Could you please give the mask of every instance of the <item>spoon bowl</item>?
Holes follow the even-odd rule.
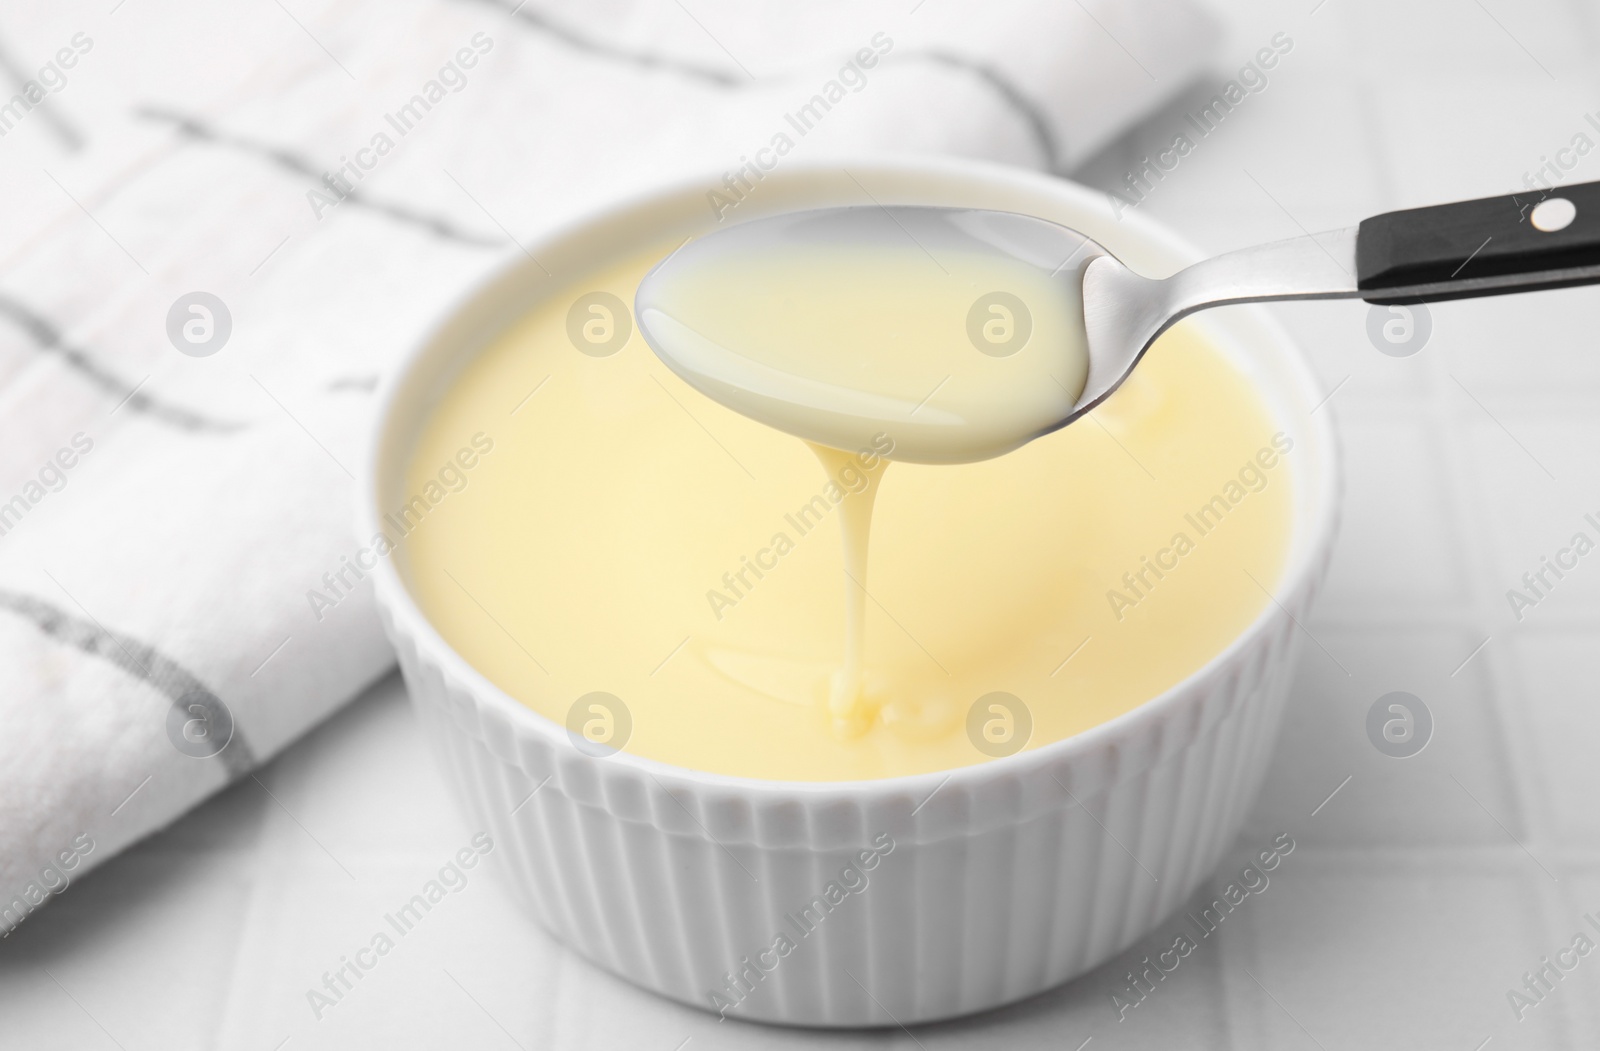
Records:
[[[662,362],[704,394],[752,418],[821,445],[852,451],[893,443],[892,459],[934,463],[964,462],[997,456],[1061,425],[1076,409],[1091,369],[1083,331],[1082,271],[1105,250],[1078,232],[1031,216],[981,209],[873,206],[814,209],[746,222],[687,243],[653,269],[638,288],[634,310],[641,332]]]

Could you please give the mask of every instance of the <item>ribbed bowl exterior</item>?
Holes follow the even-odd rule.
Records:
[[[1302,616],[1310,592],[1275,615],[1252,642],[1186,685],[1165,717],[1105,735],[1077,754],[1033,765],[990,762],[960,785],[917,779],[918,790],[784,786],[756,790],[594,758],[547,734],[532,734],[479,699],[473,684],[460,682],[392,617],[388,622],[424,732],[475,829],[489,830],[527,910],[551,933],[599,965],[645,988],[736,1017],[824,1027],[905,1024],[970,1013],[1030,996],[1082,973],[1126,948],[1184,901],[1232,843],[1268,765],[1298,647],[1294,620]],[[865,869],[858,852],[881,849],[886,835],[891,846]],[[830,881],[844,893],[835,904],[826,894]],[[853,860],[859,879],[843,875]]]
[[[848,783],[770,782],[703,774],[625,753],[596,758],[574,747],[565,730],[510,698],[467,665],[428,623],[388,559],[374,573],[378,601],[427,739],[475,830],[488,830],[524,908],[552,934],[605,969],[661,994],[734,1017],[811,1026],[901,1026],[976,1012],[1036,994],[1092,968],[1135,942],[1189,896],[1233,842],[1267,768],[1288,694],[1303,621],[1327,568],[1337,519],[1338,461],[1328,413],[1311,417],[1318,389],[1284,335],[1257,313],[1232,316],[1231,327],[1270,349],[1256,357],[1276,372],[1277,399],[1306,448],[1298,465],[1297,551],[1265,612],[1220,656],[1162,697],[1072,738],[942,774]],[[1060,181],[966,161],[886,160],[851,163],[852,174],[873,180],[886,200],[939,203],[953,195],[976,206],[1005,207],[1067,222],[1085,216],[1159,265],[1192,256],[1164,232],[1135,216],[1118,228],[1098,194]],[[430,393],[441,387],[445,359],[522,309],[519,290],[536,278],[507,271],[452,314],[390,384],[369,456],[363,533],[376,531],[387,482]],[[542,260],[565,245],[626,245],[634,226],[699,208],[700,180],[605,212],[544,244]],[[792,167],[765,182],[766,208],[814,206],[814,184],[839,177],[836,169]]]

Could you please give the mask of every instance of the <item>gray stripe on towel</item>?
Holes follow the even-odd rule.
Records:
[[[216,695],[183,666],[154,648],[128,636],[102,629],[98,624],[75,616],[32,596],[0,590],[0,608],[10,609],[28,620],[44,635],[106,661],[147,684],[169,698],[174,708],[187,712],[192,705],[204,705],[211,716],[226,708]],[[235,719],[231,739],[215,757],[223,766],[230,782],[254,769],[257,762]]]
[[[511,14],[517,22],[585,54],[647,70],[662,70],[718,88],[735,90],[756,85],[782,82],[793,77],[751,78],[662,54],[624,49],[576,30],[531,7],[526,0],[478,0]],[[989,64],[947,51],[904,52],[893,57],[896,62],[925,62],[970,73],[992,88],[1009,109],[1025,124],[1050,173],[1062,174],[1065,166],[1058,141],[1043,110],[1000,70]]]
[[[118,407],[125,405],[129,410],[187,431],[228,433],[245,429],[246,424],[207,417],[184,407],[167,403],[138,389],[140,385],[128,382],[84,350],[67,343],[61,330],[43,315],[13,298],[0,293],[0,316],[8,319],[31,338],[41,350],[57,355],[76,372],[107,393],[121,400]]]
[[[333,192],[324,181],[325,172],[309,159],[286,147],[224,132],[197,117],[163,107],[142,107],[136,110],[136,116],[170,125],[181,135],[190,140],[235,150],[264,161],[295,176],[308,179],[327,192]],[[422,229],[440,238],[478,248],[499,248],[506,245],[503,239],[484,236],[462,229],[448,216],[430,214],[406,205],[378,200],[355,188],[350,188],[339,197],[339,201],[401,223]]]

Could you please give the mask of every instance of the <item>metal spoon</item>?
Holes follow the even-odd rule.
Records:
[[[973,209],[902,206],[821,209],[756,220],[705,236],[666,259],[642,282],[635,302],[640,328],[659,358],[697,388],[739,411],[827,445],[828,435],[807,432],[780,401],[790,396],[781,382],[754,393],[728,377],[749,374],[747,360],[725,371],[715,357],[740,358],[739,347],[684,348],[681,329],[662,320],[671,313],[670,290],[686,272],[710,259],[727,260],[830,238],[834,249],[902,238],[936,265],[943,252],[992,251],[1055,275],[1063,296],[1081,306],[1089,369],[1080,394],[1028,405],[1001,441],[992,434],[968,455],[952,446],[948,436],[897,448],[895,458],[945,463],[996,455],[1074,421],[1114,393],[1161,333],[1189,314],[1214,306],[1279,300],[1359,298],[1378,304],[1429,302],[1600,282],[1600,182],[1540,195],[1522,194],[1381,214],[1352,227],[1229,252],[1160,279],[1134,273],[1103,246],[1071,228],[1014,213]],[[882,420],[860,418],[858,430],[828,432],[866,435],[873,426],[906,434],[906,421],[885,408]],[[823,378],[847,395],[848,374]],[[947,415],[959,425],[962,409],[958,391]],[[816,410],[816,385],[812,382],[806,413]]]
[[[1098,244],[1088,249],[1098,256],[1085,268],[1082,286],[1091,375],[1079,401],[1062,426],[1095,407],[1121,385],[1156,338],[1181,318],[1216,305],[1286,300],[1361,298],[1374,304],[1411,304],[1600,283],[1600,182],[1564,188],[1559,193],[1510,195],[1381,214],[1352,227],[1242,249],[1205,260],[1162,280],[1138,276]]]

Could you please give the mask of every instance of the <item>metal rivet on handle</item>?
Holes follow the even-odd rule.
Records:
[[[1574,221],[1577,213],[1576,207],[1569,199],[1556,197],[1543,201],[1532,210],[1530,219],[1535,229],[1544,232],[1555,232],[1565,229]]]

